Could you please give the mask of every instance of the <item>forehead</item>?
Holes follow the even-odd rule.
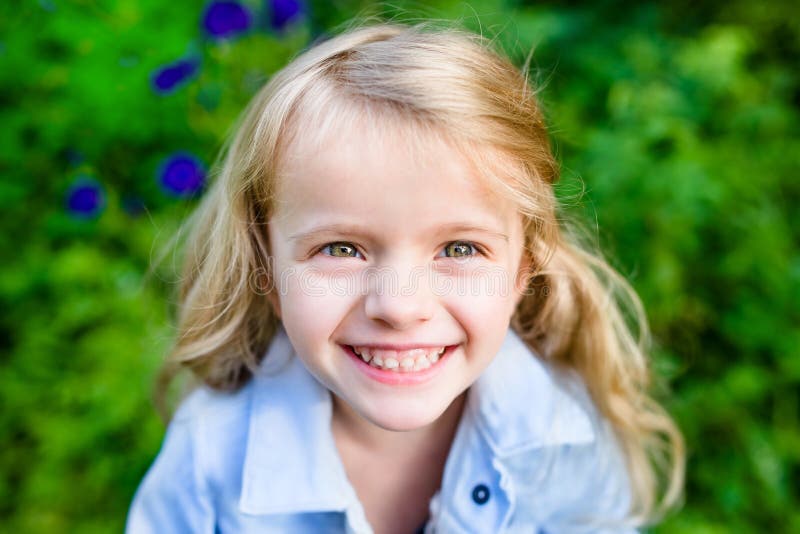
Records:
[[[375,216],[403,212],[430,220],[438,214],[444,219],[456,217],[477,222],[481,220],[502,224],[501,219],[516,211],[507,199],[501,198],[491,180],[479,173],[466,153],[437,129],[418,124],[400,123],[368,114],[365,120],[346,121],[334,128],[321,128],[305,134],[303,128],[296,128],[291,142],[282,153],[277,175],[275,203],[273,213],[282,217],[300,216],[324,218],[327,214]]]

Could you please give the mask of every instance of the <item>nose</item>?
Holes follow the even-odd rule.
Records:
[[[435,307],[435,299],[428,286],[427,273],[422,267],[413,267],[409,269],[400,269],[396,266],[390,269],[381,269],[381,276],[372,277],[368,282],[368,291],[366,295],[364,305],[365,313],[368,318],[385,324],[397,330],[406,330],[421,322],[429,321],[433,316]]]

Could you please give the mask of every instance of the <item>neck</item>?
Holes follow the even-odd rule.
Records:
[[[332,431],[337,442],[347,442],[350,446],[376,453],[397,454],[419,451],[440,449],[449,450],[462,414],[468,390],[458,396],[438,418],[427,426],[407,431],[394,431],[381,428],[371,423],[356,412],[344,401],[332,393],[333,403]]]

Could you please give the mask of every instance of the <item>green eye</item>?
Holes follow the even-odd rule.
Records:
[[[477,249],[472,243],[461,241],[457,241],[449,244],[445,247],[448,257],[466,257],[471,256],[477,253]]]
[[[326,254],[335,257],[355,257],[358,253],[357,249],[349,243],[341,242],[332,243],[325,246],[320,250],[321,252],[330,251]]]

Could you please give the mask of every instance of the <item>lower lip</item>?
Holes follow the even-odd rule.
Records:
[[[348,346],[341,346],[344,350],[352,359],[356,361],[358,368],[364,372],[368,377],[382,383],[395,386],[405,386],[422,384],[432,380],[442,369],[457,346],[453,345],[447,347],[436,363],[432,364],[430,368],[409,372],[390,371],[374,367],[367,363]]]

